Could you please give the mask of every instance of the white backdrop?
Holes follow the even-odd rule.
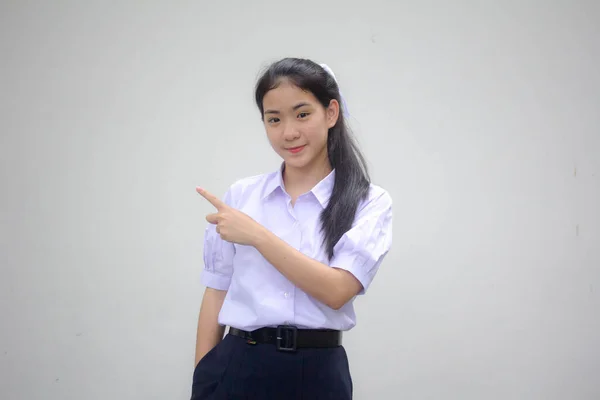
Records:
[[[0,398],[4,400],[184,399],[189,397],[198,307],[201,301],[202,236],[209,207],[194,191],[197,184],[221,195],[235,179],[276,169],[279,164],[266,139],[253,98],[253,84],[265,64],[285,56],[308,57],[333,67],[347,100],[355,132],[369,159],[374,182],[388,189],[394,200],[394,246],[367,295],[357,301],[358,326],[345,336],[358,400],[387,399],[600,399],[600,133],[600,4],[593,1],[272,1],[120,1],[3,1],[0,6],[0,265]]]

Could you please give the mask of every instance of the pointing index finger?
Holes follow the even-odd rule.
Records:
[[[196,191],[208,201],[218,210],[220,210],[227,207],[227,205],[217,197],[204,189],[197,186]]]

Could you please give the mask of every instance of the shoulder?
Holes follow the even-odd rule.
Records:
[[[270,172],[272,173],[267,173],[250,176],[239,179],[229,186],[227,197],[229,198],[231,205],[235,206],[239,205],[241,200],[248,197],[252,194],[263,193],[266,188],[277,180],[277,172]]]
[[[358,209],[360,213],[361,211],[366,212],[374,210],[381,210],[379,211],[387,210],[391,211],[392,205],[392,198],[388,191],[382,187],[372,183],[371,182],[368,193],[366,197],[361,203]]]

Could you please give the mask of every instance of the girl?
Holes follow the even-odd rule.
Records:
[[[354,298],[366,291],[392,243],[392,200],[385,190],[370,183],[363,158],[349,135],[340,106],[343,102],[332,71],[309,60],[287,58],[272,64],[257,82],[255,96],[270,144],[284,162],[276,172],[240,180],[232,185],[222,201],[202,188],[196,189],[216,210],[206,218],[209,223],[205,236],[203,283],[207,288],[202,301],[197,330],[196,360],[191,399],[257,399],[264,400],[311,399],[352,399],[352,382],[346,352],[341,343],[341,332],[355,327]],[[223,340],[225,326],[231,327]]]

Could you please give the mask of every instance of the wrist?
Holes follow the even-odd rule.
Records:
[[[251,245],[257,249],[257,250],[261,248],[267,241],[268,243],[270,233],[266,228],[261,225],[259,225],[256,230],[256,232],[253,237]]]

